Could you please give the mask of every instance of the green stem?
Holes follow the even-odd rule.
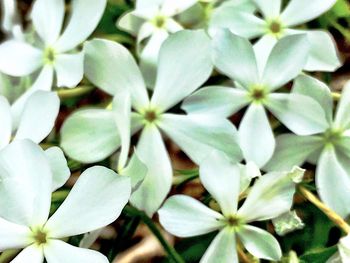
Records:
[[[84,95],[92,91],[95,88],[92,86],[81,86],[71,89],[59,89],[57,92],[60,99],[66,99],[70,98],[77,97]]]
[[[141,218],[141,219],[147,226],[156,237],[165,250],[169,256],[170,259],[175,263],[185,263],[185,262],[182,258],[171,245],[167,242],[158,228],[151,218],[147,216],[144,212],[130,206],[125,206],[124,211],[125,213],[131,216],[137,216]]]
[[[0,256],[0,263],[7,263],[11,261],[20,251],[21,250],[15,249],[10,249],[12,250],[7,250],[3,252]]]
[[[350,31],[348,30],[337,22],[336,20],[332,18],[328,18],[328,20],[332,26],[340,32],[349,43],[350,41]]]

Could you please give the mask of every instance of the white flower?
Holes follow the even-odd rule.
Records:
[[[36,143],[40,143],[51,131],[54,126],[56,118],[59,112],[60,102],[57,93],[45,91],[37,91],[31,95],[25,103],[23,112],[18,116],[12,113],[11,108],[6,98],[0,95],[0,118],[2,122],[0,132],[0,149],[9,144],[13,134],[15,134],[13,140],[24,139],[29,139]]]
[[[328,259],[326,263],[349,263],[350,261],[350,235],[348,235],[346,236],[341,238],[338,244],[338,252],[334,254],[331,258]]]
[[[113,42],[104,40],[94,40],[86,44],[84,49],[86,56],[86,75],[90,81],[108,93],[114,96],[114,109],[118,108],[118,103],[126,103],[126,98],[120,95],[120,91],[129,90],[133,112],[126,112],[124,117],[120,116],[120,110],[81,110],[70,116],[64,124],[61,131],[61,146],[69,156],[82,162],[89,163],[103,160],[118,149],[121,143],[129,143],[130,135],[142,130],[141,136],[137,146],[137,153],[142,162],[147,165],[148,171],[145,179],[138,190],[134,193],[131,199],[134,205],[152,214],[156,211],[170,190],[173,173],[170,160],[161,135],[161,131],[171,138],[194,162],[198,163],[214,148],[223,151],[234,159],[241,160],[241,154],[236,142],[236,129],[228,120],[211,116],[172,114],[167,112],[206,81],[212,72],[212,65],[210,57],[210,40],[203,31],[190,31],[184,30],[173,35],[164,43],[160,52],[157,80],[153,94],[150,99],[142,75],[130,53],[122,46]],[[122,156],[120,167],[124,166],[127,155],[127,151]],[[127,124],[131,126],[131,131],[126,128]],[[119,127],[124,127],[122,132]],[[129,149],[128,144],[124,148]]]
[[[239,141],[245,160],[255,162],[259,167],[263,167],[272,156],[275,148],[275,139],[265,108],[267,109],[288,128],[295,133],[301,135],[308,135],[323,132],[328,126],[324,113],[319,104],[310,97],[299,94],[276,93],[275,90],[280,89],[299,74],[306,62],[309,46],[305,35],[294,35],[283,38],[272,49],[265,67],[259,72],[253,48],[248,40],[233,34],[227,30],[219,30],[213,41],[213,50],[214,63],[218,69],[237,83],[237,88],[232,88],[217,86],[212,86],[201,89],[186,99],[181,107],[190,114],[201,114],[228,117],[249,105],[239,126]]]
[[[197,3],[197,0],[181,0],[177,1],[171,0],[137,0],[136,3],[135,10],[128,12],[119,20],[117,24],[121,29],[126,31],[137,37],[137,47],[141,60],[140,68],[143,72],[147,82],[154,83],[154,77],[156,74],[156,70],[160,48],[163,43],[171,33],[174,33],[184,29],[179,23],[175,21],[175,16],[181,13]],[[147,44],[141,49],[142,42],[148,38]]]
[[[41,148],[28,140],[20,140],[12,143],[0,152],[0,169],[1,173],[0,190],[0,250],[24,248],[12,262],[17,263],[23,262],[42,263],[45,258],[48,263],[63,262],[83,262],[90,263],[108,262],[106,257],[95,251],[74,247],[61,240],[64,238],[82,234],[105,226],[116,220],[129,198],[131,189],[129,178],[119,176],[111,170],[103,167],[93,167],[85,171],[80,177],[63,203],[53,215],[49,218],[52,186],[52,174],[47,157]]]
[[[219,230],[219,232],[210,245],[201,259],[201,263],[207,262],[234,263],[239,262],[235,248],[237,243],[236,238],[240,240],[245,248],[255,257],[278,261],[281,257],[282,252],[277,240],[268,232],[249,224],[252,222],[273,219],[288,211],[292,206],[295,189],[295,180],[304,171],[297,169],[291,172],[276,172],[263,175],[258,179],[250,190],[247,198],[241,207],[237,209],[240,192],[240,174],[238,166],[229,161],[226,157],[214,151],[207,159],[200,164],[200,178],[203,185],[220,206],[221,213],[212,210],[193,198],[182,195],[176,195],[169,198],[158,212],[161,224],[168,232],[181,237],[188,237],[201,235]]]
[[[257,54],[259,68],[263,68],[267,60],[269,53],[277,42],[277,40],[286,36],[295,34],[306,33],[311,47],[308,60],[303,69],[310,71],[335,71],[341,64],[338,57],[335,42],[329,33],[321,30],[307,30],[293,29],[297,26],[314,19],[329,10],[337,0],[315,0],[311,1],[299,0],[290,0],[286,8],[281,13],[282,0],[252,0],[258,8],[262,18],[244,10],[236,10],[228,9],[213,17],[211,23],[211,31],[214,32],[219,28],[228,28],[234,33],[241,36],[251,38],[262,37],[254,47]]]
[[[13,0],[1,0],[2,17],[1,24],[1,28],[5,33],[10,34],[15,37],[20,38],[22,37],[22,26],[21,26],[19,17],[17,9],[17,1]]]
[[[301,165],[307,161],[313,164],[317,164],[316,173],[316,184],[318,192],[323,202],[345,218],[350,215],[350,207],[348,203],[350,184],[350,113],[349,109],[350,105],[350,82],[344,87],[343,92],[334,117],[333,116],[333,101],[330,90],[325,84],[311,77],[301,75],[296,80],[291,94],[300,94],[312,97],[321,105],[326,115],[328,124],[326,130],[322,133],[311,136],[299,136],[291,134],[283,134],[277,138],[277,142],[276,151],[271,161],[264,168],[270,171],[282,169],[287,169],[295,165]]]

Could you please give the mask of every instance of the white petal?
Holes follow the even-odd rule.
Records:
[[[221,230],[211,243],[199,263],[210,263],[214,262],[227,263],[237,263],[239,262],[236,250],[236,240],[235,233],[227,228]]]
[[[107,110],[89,109],[91,110],[81,110],[74,113],[69,117],[66,120],[61,130],[61,146],[69,157],[84,163],[91,163],[103,160],[117,150],[120,146],[120,140],[117,127],[115,123],[113,113]]]
[[[118,90],[128,89],[132,97],[132,104],[137,110],[147,107],[149,103],[147,92],[141,73],[135,61],[127,49],[119,44],[111,41],[96,39],[85,44],[84,48],[85,56],[85,73],[89,80],[94,84],[113,96]]]
[[[338,69],[342,64],[339,57],[336,44],[333,38],[330,33],[324,31],[316,30],[311,31],[306,31],[310,45],[310,52],[307,63],[304,69],[308,71],[325,71],[332,72]]]
[[[160,49],[165,40],[168,38],[169,34],[168,32],[162,29],[155,30],[140,54],[141,61],[140,62],[140,68],[142,72],[146,82],[149,86],[154,87],[156,79],[157,71],[157,66]]]
[[[325,116],[325,113],[320,105],[314,100],[310,97],[304,95],[292,93],[291,94],[275,93],[269,95],[269,101],[266,107],[289,129],[293,132],[298,135],[310,135],[320,133],[325,131],[329,126]]]
[[[240,169],[240,188],[239,193],[242,193],[248,189],[250,185],[252,180],[261,176],[261,172],[259,168],[256,164],[252,162],[248,162],[246,165],[238,164]]]
[[[200,175],[200,179],[202,183],[205,188],[219,204],[223,214],[226,216],[234,215],[237,211],[238,197],[240,193],[240,170],[237,164],[229,160],[226,156],[221,153],[217,151],[213,151],[208,157],[201,162],[199,171]]]
[[[237,6],[220,6],[214,10],[209,23],[209,34],[214,35],[219,30],[223,28],[227,28],[233,33],[243,37],[250,38],[258,37],[264,33],[265,25],[264,21],[253,14],[249,12],[247,12],[237,9]]]
[[[70,176],[70,170],[62,150],[58,147],[51,147],[45,151],[45,153],[49,161],[52,173],[53,174],[52,191],[53,192],[64,185],[67,181]]]
[[[106,6],[107,0],[101,0],[97,1],[93,0],[76,0],[71,3],[71,7],[72,13],[68,24],[64,32],[55,45],[55,47],[61,52],[65,52],[70,50],[74,48],[80,44],[88,38],[95,29],[99,22],[104,12]]]
[[[130,11],[132,12],[127,12],[121,16],[119,20],[117,21],[117,25],[120,29],[129,33],[135,36],[136,35],[137,35],[140,30],[140,29],[145,22],[146,21],[142,18],[138,17],[135,13],[136,12]]]
[[[130,148],[131,130],[131,100],[129,92],[126,90],[116,93],[113,102],[113,114],[116,125],[120,136],[121,146],[121,152],[119,158],[118,167],[118,171],[125,167],[127,161]]]
[[[282,255],[282,252],[279,244],[275,237],[266,231],[252,226],[246,225],[241,228],[239,232],[237,233],[244,246],[248,251],[250,253],[256,257],[260,259],[260,258],[269,260],[273,260],[277,261],[281,259]]]
[[[50,91],[52,86],[53,78],[53,68],[50,66],[45,66],[31,87],[13,103],[11,109],[13,120],[13,130],[17,129],[18,126],[26,103],[29,97],[35,92],[39,90],[48,91]]]
[[[35,30],[39,35],[44,42],[48,45],[53,44],[58,38],[60,34],[62,27],[64,16],[65,0],[53,0],[49,1],[45,0],[38,0],[34,2],[33,7],[31,14],[31,18],[33,22]]]
[[[247,222],[258,221],[270,219],[277,217],[286,212],[289,211],[293,203],[293,196],[295,192],[295,184],[293,180],[294,170],[290,172],[272,172],[259,177],[250,191],[247,198],[242,206],[238,211],[238,215],[242,217]]]
[[[350,176],[344,169],[339,162],[335,153],[334,149],[330,148],[326,148],[322,153],[320,158],[318,164],[316,171],[316,184],[318,192],[323,202],[327,205],[337,213],[344,218],[350,215],[350,208],[347,201],[349,197],[350,183]]]
[[[71,88],[77,86],[83,77],[84,71],[84,56],[83,52],[75,54],[61,54],[57,55],[54,66],[56,72],[57,80],[57,87],[66,87]]]
[[[212,71],[212,65],[210,57],[210,40],[204,31],[199,30],[197,31],[184,30],[170,36],[164,43],[160,51],[159,57],[158,72],[156,84],[152,98],[151,104],[161,111],[165,111],[178,103],[204,83],[209,77]]]
[[[52,174],[50,168],[48,160],[44,152],[39,146],[28,140],[19,140],[12,143],[0,152],[0,172],[3,182],[0,186],[1,203],[0,207],[7,205],[5,210],[0,211],[2,217],[16,223],[30,226],[38,224],[43,224],[47,220],[51,203]],[[15,193],[20,188],[22,191]]]
[[[294,84],[291,92],[308,96],[312,98],[318,102],[321,106],[325,112],[326,116],[328,122],[331,123],[333,119],[333,101],[331,91],[327,85],[317,79],[310,76],[304,75],[300,75],[294,80]]]
[[[0,65],[0,72],[13,76],[24,76],[28,75],[32,73],[38,69],[43,65],[43,55],[41,50],[37,49],[26,43],[15,40],[9,40],[0,45],[0,58],[1,56]]]
[[[36,245],[31,245],[20,252],[11,262],[12,263],[28,263],[26,262],[35,263],[43,263],[44,261],[44,255],[42,249],[37,247]]]
[[[350,101],[350,82],[347,82],[347,83],[343,89],[340,102],[338,103],[336,115],[334,123],[336,125],[339,127],[348,128],[350,127],[350,113],[349,109]]]
[[[160,223],[168,232],[176,236],[183,237],[188,237],[200,235],[212,232],[218,230],[224,225],[223,221],[223,216],[219,213],[207,207],[197,200],[191,197],[183,195],[176,195],[167,199],[164,205],[158,211]]]
[[[264,170],[271,171],[283,171],[291,169],[294,166],[301,166],[307,159],[310,155],[322,148],[324,144],[322,137],[316,136],[299,136],[292,134],[284,134],[276,137],[276,148],[273,156],[271,160],[264,166]]]
[[[16,140],[23,139],[29,139],[36,143],[40,143],[50,133],[54,126],[57,116],[59,112],[60,102],[58,95],[54,92],[41,91],[37,91],[30,96],[25,104],[24,108],[17,131],[15,138]]]
[[[181,108],[185,110],[188,113],[195,114],[209,114],[217,116],[228,117],[235,113],[241,109],[248,104],[248,99],[247,92],[243,90],[228,87],[216,86],[208,86],[200,89],[193,94],[186,98],[182,104]]]
[[[16,224],[8,221],[0,217],[0,251],[3,251],[9,249],[22,248],[30,244],[29,236],[30,236],[31,231],[28,227]]]
[[[348,236],[342,237],[339,241],[338,246],[338,250],[340,254],[340,256],[342,260],[342,262],[345,262],[350,259],[350,235],[346,235]]]
[[[269,56],[263,75],[263,83],[269,87],[272,91],[279,88],[300,74],[307,61],[309,50],[309,44],[307,38],[305,34],[299,34],[295,35],[287,36],[278,41],[276,45],[273,48]]]
[[[255,3],[261,11],[265,18],[275,18],[279,16],[280,14],[282,1],[280,0],[254,0]]]
[[[224,30],[220,30],[216,35],[213,40],[214,55],[214,63],[217,68],[226,75],[240,83],[244,88],[248,89],[250,86],[258,83],[259,78],[257,65],[253,48],[249,41],[246,39],[235,35],[226,29]]]
[[[19,21],[19,16],[17,12],[17,2],[14,0],[3,0],[5,1],[1,1],[2,17],[0,25],[2,30],[5,32],[11,32],[16,25]]]
[[[48,230],[50,235],[55,238],[62,238],[86,233],[103,227],[115,221],[119,216],[122,210],[127,203],[130,196],[131,190],[130,178],[120,176],[111,170],[101,166],[95,166],[84,171],[76,183],[63,203],[49,220],[45,226]]]
[[[240,149],[237,140],[237,131],[233,124],[223,118],[218,118],[214,116],[196,114],[192,115],[163,114],[159,126],[195,163],[199,164],[210,153],[215,149],[224,152],[232,160],[238,162],[242,158]]]
[[[260,75],[262,75],[266,65],[269,55],[276,44],[278,40],[273,36],[269,34],[267,34],[260,38],[254,45],[254,50]]]
[[[60,240],[50,240],[49,244],[44,247],[44,252],[46,260],[50,263],[63,263],[61,262],[70,263],[76,263],[80,262],[89,263],[109,263],[108,259],[102,254],[96,251],[88,249],[75,247],[64,242]]]
[[[304,0],[291,0],[281,16],[281,20],[288,26],[293,26],[301,24],[309,21],[319,16],[327,11],[335,4],[336,0],[314,0],[311,2],[306,3]]]
[[[173,16],[183,12],[184,11],[192,6],[197,3],[197,0],[183,0],[177,1],[169,0],[165,0],[162,2],[161,13],[162,13],[168,16]]]
[[[148,7],[157,7],[161,5],[161,3],[165,0],[138,0],[136,3],[136,9],[144,9]]]
[[[169,157],[159,130],[155,126],[151,125],[145,127],[142,133],[137,146],[137,153],[142,162],[147,165],[148,171],[144,180],[140,186],[132,195],[130,200],[133,205],[140,209],[145,211],[148,215],[152,215],[160,206],[169,192],[171,187],[173,173]]]
[[[238,132],[240,145],[244,156],[247,161],[252,161],[258,165],[258,167],[262,167],[269,161],[273,154],[275,147],[275,141],[274,136],[267,117],[265,110],[262,105],[256,104],[251,104],[247,110],[241,122]]]
[[[12,122],[11,109],[9,103],[5,97],[1,96],[0,97],[0,114],[1,126],[2,126],[0,130],[0,149],[1,149],[7,145],[10,141],[12,132]]]
[[[140,185],[143,181],[147,174],[148,169],[146,165],[141,161],[136,152],[136,150],[134,150],[135,152],[131,158],[127,166],[122,170],[121,175],[129,176],[131,180],[132,191],[134,192]]]

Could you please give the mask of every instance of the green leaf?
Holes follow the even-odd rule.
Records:
[[[323,263],[327,261],[337,250],[337,246],[331,246],[333,247],[316,249],[310,251],[306,253],[300,257],[301,262],[310,263]]]

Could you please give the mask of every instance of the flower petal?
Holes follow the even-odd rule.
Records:
[[[2,17],[0,24],[1,28],[3,32],[10,33],[17,24],[18,24],[19,16],[17,12],[17,2],[13,0],[4,0],[6,1],[1,1]]]
[[[0,197],[1,217],[15,223],[28,226],[44,224],[48,218],[51,201],[52,173],[50,169],[49,162],[44,152],[39,146],[28,140],[19,140],[13,142],[0,152],[0,171],[2,184],[0,184]]]
[[[269,56],[263,75],[263,82],[270,90],[274,90],[279,88],[287,83],[301,73],[302,70],[306,64],[309,52],[309,45],[308,40],[305,34],[298,34],[284,37],[280,40],[277,43],[273,48]]]
[[[138,156],[143,163],[147,165],[148,171],[144,180],[140,186],[132,195],[130,200],[133,205],[151,215],[157,211],[169,192],[171,187],[173,173],[169,157],[159,130],[154,125],[148,125],[143,130],[136,149],[137,149]]]
[[[253,226],[246,225],[241,228],[239,232],[237,233],[244,246],[248,251],[250,253],[254,256],[260,259],[260,258],[270,260],[278,261],[281,259],[282,255],[281,247],[275,237],[266,231]]]
[[[76,0],[71,3],[71,7],[72,13],[70,19],[66,28],[63,33],[59,39],[55,44],[55,48],[56,48],[61,52],[65,52],[73,49],[87,39],[95,29],[99,22],[104,12],[106,6],[107,0],[101,0],[97,1],[93,0]]]
[[[217,118],[216,116],[200,115],[185,115],[163,114],[159,126],[195,163],[199,164],[210,153],[215,149],[223,152],[233,161],[239,162],[242,158],[240,149],[237,140],[237,132],[235,127],[227,120],[223,118]]]
[[[310,52],[307,63],[304,69],[308,71],[325,71],[332,72],[338,69],[342,64],[339,57],[336,44],[331,34],[327,32],[319,30],[315,30],[311,31],[306,31],[310,45]]]
[[[61,146],[69,157],[84,163],[91,163],[103,160],[117,150],[120,146],[120,140],[117,127],[115,123],[113,114],[111,111],[99,109],[89,109],[85,110],[81,110],[74,113],[66,119],[61,130]]]
[[[17,129],[26,103],[29,97],[35,92],[39,90],[48,91],[50,91],[52,86],[53,80],[53,68],[50,66],[45,66],[31,87],[12,104],[11,109],[13,120],[12,118],[13,124],[13,130]]]
[[[167,199],[164,205],[158,211],[160,223],[168,232],[176,236],[183,237],[190,237],[209,233],[220,229],[225,224],[219,220],[223,220],[223,216],[219,213],[207,207],[197,200],[191,197],[183,195],[176,195]]]
[[[32,245],[28,247],[27,247],[18,254],[11,262],[12,263],[28,263],[26,262],[35,263],[43,263],[44,261],[44,255],[42,249],[38,248],[36,245]]]
[[[254,50],[260,75],[262,75],[265,68],[270,54],[273,48],[276,44],[278,40],[273,36],[269,34],[266,34],[257,41],[254,45]]]
[[[248,104],[247,92],[243,90],[228,87],[216,86],[211,86],[202,88],[186,98],[182,104],[181,108],[187,112],[193,114],[209,114],[217,116],[228,117],[235,113],[241,109]]]
[[[347,201],[349,197],[350,182],[350,178],[348,173],[344,169],[339,162],[335,153],[334,148],[326,148],[322,153],[320,157],[316,171],[316,185],[320,196],[323,202],[341,216],[345,219],[350,213],[350,208]]]
[[[44,0],[38,0],[34,2],[33,7],[31,14],[31,18],[33,22],[35,30],[41,38],[45,43],[47,45],[53,44],[58,38],[60,34],[62,28],[64,16],[65,2],[64,0],[54,0],[50,1]]]
[[[240,171],[239,166],[231,161],[224,155],[220,152],[214,150],[208,157],[201,162],[199,171],[200,175],[200,179],[202,183],[205,188],[219,204],[223,214],[226,216],[234,215],[237,211],[238,197],[240,193]]]
[[[132,192],[136,191],[137,189],[143,181],[146,176],[148,171],[147,167],[140,159],[135,150],[135,152],[132,156],[127,166],[122,170],[121,174],[124,175],[129,176],[131,180]]]
[[[208,248],[199,263],[210,263],[214,262],[227,263],[239,263],[238,256],[236,250],[236,240],[235,233],[228,228],[224,228],[226,229],[221,230],[218,234],[214,239]]]
[[[170,0],[164,0],[162,3],[161,11],[160,12],[168,16],[173,16],[181,13],[192,6],[198,2],[197,0],[176,1]]]
[[[322,137],[316,136],[299,136],[292,134],[284,134],[276,137],[276,148],[273,156],[271,160],[264,166],[264,170],[269,171],[283,171],[287,170],[292,169],[293,166],[301,166],[307,159],[311,155],[316,152],[323,147],[323,141]]]
[[[325,116],[325,113],[320,105],[314,100],[310,97],[303,95],[294,93],[288,94],[279,93],[269,94],[269,101],[266,107],[289,129],[293,132],[298,135],[310,135],[324,132],[329,126]]]
[[[264,34],[265,26],[265,22],[250,12],[245,12],[247,11],[237,9],[237,6],[221,6],[214,10],[209,23],[209,31],[211,35],[215,35],[217,31],[223,28],[227,28],[233,33],[243,37],[250,38],[254,38],[260,36]]]
[[[338,104],[334,124],[339,127],[346,128],[344,129],[350,128],[350,113],[349,109],[350,101],[350,82],[347,82],[344,88],[343,89],[340,101]]]
[[[315,0],[307,4],[304,0],[291,0],[281,15],[281,20],[288,26],[292,26],[299,25],[314,19],[327,11],[335,4],[336,0]]]
[[[235,80],[239,82],[244,88],[248,89],[250,86],[258,83],[259,78],[257,65],[253,48],[249,41],[246,39],[235,35],[226,29],[224,30],[220,30],[216,35],[213,40],[214,56],[214,63],[217,68],[226,75]]]
[[[140,29],[145,22],[145,20],[144,19],[137,16],[134,11],[124,13],[117,22],[117,27],[124,31],[125,31],[135,36],[137,35]]]
[[[58,147],[51,147],[45,151],[45,153],[49,161],[52,173],[53,174],[52,191],[53,192],[64,185],[67,181],[71,174],[70,175],[70,170],[62,150]]]
[[[188,30],[184,30],[170,36],[164,43],[160,51],[159,57],[158,72],[155,89],[151,101],[152,106],[156,107],[161,111],[165,111],[178,103],[204,83],[209,77],[212,71],[210,44],[210,39],[203,30],[192,31]],[[198,47],[195,49],[192,47]]]
[[[265,18],[274,18],[279,16],[280,14],[282,2],[281,0],[254,0],[254,2],[258,7],[261,11]]]
[[[331,123],[333,119],[333,101],[330,89],[327,85],[313,77],[305,75],[299,75],[294,81],[293,90],[292,88],[292,93],[295,93],[311,97],[319,103],[325,112],[326,116],[328,122]]]
[[[5,42],[0,45],[0,58],[1,56],[0,65],[0,72],[13,76],[24,76],[28,75],[32,73],[38,69],[43,65],[42,51],[30,45],[20,41],[14,40],[10,40]]]
[[[113,96],[118,90],[128,89],[132,97],[132,103],[135,108],[139,110],[149,106],[149,101],[147,91],[140,71],[135,61],[127,49],[120,44],[106,40],[96,39],[86,43],[84,47],[85,57],[85,73],[89,80],[94,84]]]
[[[50,133],[54,126],[57,117],[59,112],[60,102],[58,95],[54,92],[42,91],[37,91],[30,96],[25,104],[21,118],[19,124],[15,138],[16,140],[25,139],[29,139],[36,143],[40,143]]]
[[[8,221],[0,217],[0,251],[4,251],[8,249],[22,248],[30,244],[30,241],[28,237],[30,236],[31,231],[28,227],[16,224]]]
[[[0,97],[0,118],[2,126],[0,130],[0,149],[1,149],[7,145],[10,141],[12,133],[12,122],[11,109],[9,103],[5,97],[1,96]]]
[[[290,172],[272,172],[259,177],[250,191],[244,203],[239,209],[237,214],[244,219],[247,223],[255,221],[261,221],[275,218],[290,210],[293,203],[293,198],[295,191],[295,179],[296,175],[303,175],[304,171],[300,168],[295,168]]]
[[[44,252],[46,260],[50,263],[59,263],[63,262],[68,263],[75,263],[79,262],[90,263],[109,263],[108,259],[102,254],[96,251],[88,249],[75,247],[64,242],[60,240],[50,240],[49,244],[44,247]]]
[[[49,220],[45,226],[53,238],[60,238],[83,234],[103,227],[115,221],[119,216],[122,210],[127,203],[131,193],[131,189],[130,178],[117,175],[114,171],[101,166],[95,166],[83,172],[63,203]],[[68,220],[71,223],[67,224]]]
[[[246,112],[241,122],[238,132],[239,138],[239,142],[244,156],[246,161],[251,161],[255,163],[260,167],[264,166],[268,162],[272,156],[275,148],[275,139],[268,119],[265,110],[262,105],[253,103],[249,107]]]
[[[57,87],[67,87],[72,88],[78,85],[81,80],[82,80],[84,72],[84,56],[83,52],[73,54],[58,54],[55,62],[54,67],[56,71],[57,81]]]

